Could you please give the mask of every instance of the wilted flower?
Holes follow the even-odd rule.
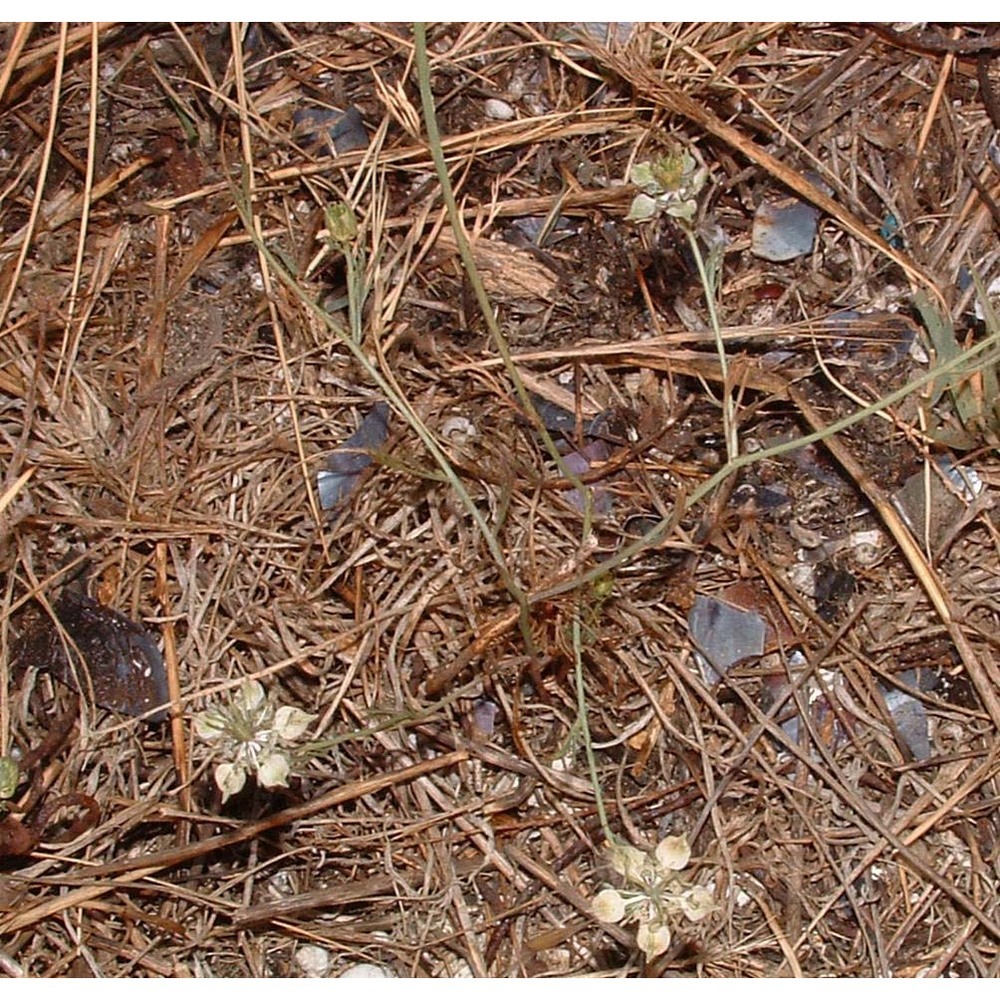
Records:
[[[636,941],[648,961],[665,952],[671,943],[671,920],[682,916],[692,921],[700,921],[714,909],[713,895],[703,886],[687,884],[679,874],[690,862],[691,850],[685,835],[665,837],[651,853],[617,842],[607,847],[609,864],[630,886],[624,889],[605,888],[595,896],[592,905],[594,915],[605,923],[638,922]]]
[[[274,707],[268,700],[259,681],[247,679],[238,688],[228,705],[209,708],[195,717],[195,731],[200,738],[216,745],[216,753],[225,759],[215,768],[214,777],[225,801],[242,790],[248,774],[252,773],[263,787],[270,788],[287,784],[292,765],[291,754],[287,748],[302,736],[315,717],[291,706]]]
[[[662,213],[691,223],[697,211],[697,197],[703,188],[708,176],[708,170],[693,149],[668,153],[653,160],[635,164],[630,171],[630,181],[642,190],[634,199],[627,217],[627,221],[647,221]]]

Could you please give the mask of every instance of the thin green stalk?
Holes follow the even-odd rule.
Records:
[[[607,816],[600,782],[598,777],[596,759],[589,729],[588,714],[582,657],[582,641],[579,609],[575,607],[572,621],[571,632],[574,662],[578,723],[580,727],[591,781],[594,790],[596,806],[600,823],[606,839],[610,843],[616,843],[617,839],[610,827]]]
[[[348,350],[391,405],[415,431],[441,470],[445,478],[480,531],[506,588],[527,614],[527,597],[508,569],[503,552],[483,515],[453,468],[445,452],[407,400],[396,391],[389,381],[365,353],[360,342],[355,340],[332,316],[305,294],[295,277],[266,245],[254,228],[249,198],[243,191],[233,195],[248,233],[271,269],[306,309],[318,317]]]
[[[873,414],[889,408],[921,388],[944,375],[960,371],[974,358],[1000,345],[1000,329],[987,338],[946,363],[938,365],[871,404],[828,425],[824,430],[811,432],[800,437],[759,451],[739,455],[703,482],[678,504],[678,509],[662,519],[643,536],[592,568],[572,578],[531,594],[529,599],[532,604],[566,593],[609,574],[648,548],[662,542],[679,519],[739,469],[825,439],[851,427]]]
[[[739,454],[737,427],[728,363],[717,306],[717,281],[718,269],[714,264],[710,274],[703,257],[694,228],[682,220],[682,224],[686,234],[695,260],[706,301],[720,364],[723,388],[723,398],[722,402],[724,433],[727,450],[727,459],[731,464]]]
[[[493,308],[482,282],[465,234],[444,155],[436,117],[436,109],[431,85],[425,23],[417,22],[414,26],[414,55],[424,119],[430,150],[441,188],[442,196],[465,270],[494,344],[510,377],[524,412],[535,419],[536,428],[562,476],[573,483],[584,503],[583,540],[590,536],[593,512],[592,494],[566,466],[544,423],[538,416],[512,358],[509,346],[497,322]],[[519,626],[527,648],[534,654],[535,646],[531,631],[530,610],[526,595],[519,591],[515,597],[520,607]]]

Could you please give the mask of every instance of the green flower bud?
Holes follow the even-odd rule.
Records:
[[[0,800],[8,799],[13,796],[20,781],[20,774],[17,762],[9,756],[2,756],[0,760]]]
[[[357,237],[358,233],[357,219],[352,208],[347,202],[340,202],[326,207],[325,212],[328,233],[332,240],[342,244],[351,242]]]

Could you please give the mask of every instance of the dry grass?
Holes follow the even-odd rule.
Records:
[[[334,975],[362,960],[408,975],[995,976],[1000,969],[997,899],[998,537],[990,500],[999,478],[989,400],[969,459],[988,486],[938,553],[894,519],[889,494],[933,453],[932,434],[953,419],[947,394],[928,406],[928,366],[906,359],[889,372],[825,338],[819,319],[842,307],[910,309],[918,288],[957,322],[971,307],[958,273],[968,263],[988,282],[996,270],[997,186],[977,52],[921,35],[912,47],[860,26],[649,25],[624,45],[573,41],[558,26],[470,25],[429,28],[432,83],[444,154],[473,256],[513,362],[504,366],[462,265],[425,135],[411,33],[397,26],[122,27],[0,28],[0,553],[3,575],[0,750],[38,748],[69,695],[59,683],[14,661],[17,637],[85,557],[90,593],[159,635],[174,695],[172,722],[153,726],[89,706],[39,779],[49,795],[83,791],[100,804],[101,822],[68,844],[44,841],[0,871],[0,962],[8,975],[298,976],[295,951],[309,941],[328,949]],[[843,474],[826,482],[780,453],[723,465],[720,368],[701,293],[663,227],[626,224],[628,167],[669,141],[695,142],[713,174],[703,210],[728,236],[720,300],[741,444],[765,446],[846,420],[830,446]],[[686,618],[693,598],[739,580],[769,594],[813,674],[837,686],[848,736],[836,742],[812,722],[792,741],[758,700],[769,672],[786,670],[778,650],[707,689],[695,667]],[[577,704],[580,670],[600,794],[615,836],[648,847],[666,832],[687,832],[695,848],[690,877],[713,890],[718,909],[703,923],[678,925],[670,950],[645,966],[630,929],[599,924],[589,901],[612,877]],[[320,750],[276,793],[252,788],[223,806],[191,718],[252,675],[278,700],[315,714]],[[613,410],[612,457],[593,475],[615,503],[592,520],[566,500],[569,487],[519,399],[517,384],[587,421]],[[814,197],[808,167],[832,187],[814,253],[785,265],[749,255],[752,209],[781,182]],[[831,561],[854,572],[859,589],[830,624],[794,580],[803,531],[841,539],[861,527],[881,530],[881,556],[862,567],[845,548]],[[390,437],[345,510],[332,519],[319,510],[315,474],[379,397],[394,401]],[[905,758],[876,682],[916,665],[945,667],[957,691],[924,695],[935,737],[929,761]],[[293,112],[321,104],[359,107],[372,139],[367,149],[334,156],[295,132]],[[538,249],[501,239],[524,216],[570,219],[572,235]],[[356,277],[326,232],[325,209],[346,200],[357,214]],[[747,479],[788,489],[798,524],[732,499]],[[473,705],[483,696],[500,708],[493,734],[474,725]],[[878,236],[889,212],[904,224],[905,249]],[[514,120],[487,119],[489,97],[508,100]],[[471,441],[444,435],[454,416],[475,425]],[[937,35],[973,44],[982,32],[958,28]]]

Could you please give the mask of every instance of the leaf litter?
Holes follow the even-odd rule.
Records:
[[[193,976],[378,975],[995,976],[997,969],[997,590],[997,328],[986,291],[996,279],[994,36],[982,25],[682,24],[615,25],[437,24],[428,27],[429,82],[462,232],[449,222],[422,106],[414,30],[401,24],[7,25],[0,74],[0,400],[3,597],[0,758],[14,775],[0,821],[29,835],[0,875],[0,966],[7,975]],[[50,800],[84,795],[89,826],[58,845],[33,836],[33,800],[43,788]],[[758,212],[784,197],[806,226],[761,257]],[[199,717],[227,725],[239,705],[260,724],[231,738],[193,739]],[[88,673],[77,721],[60,677],[74,644]],[[644,881],[626,920],[622,857],[642,858]],[[63,567],[87,553],[87,595],[64,597]],[[683,873],[654,866],[659,844],[685,844]],[[148,666],[154,694],[130,696],[127,664]],[[131,718],[168,702],[169,726]]]

